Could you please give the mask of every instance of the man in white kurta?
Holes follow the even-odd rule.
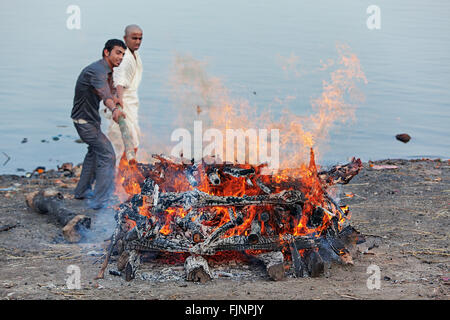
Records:
[[[117,90],[117,95],[124,112],[126,116],[125,120],[130,131],[135,151],[137,151],[139,144],[140,131],[138,117],[139,104],[138,91],[142,76],[143,69],[142,62],[139,55],[138,50],[142,41],[142,29],[136,25],[131,25],[126,27],[125,32],[124,39],[127,46],[124,57],[120,66],[114,69],[113,78],[113,83]],[[119,126],[116,122],[111,121],[108,132],[108,135],[114,146],[117,155],[123,154],[124,147]]]

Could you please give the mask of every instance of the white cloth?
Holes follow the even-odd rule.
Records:
[[[125,120],[129,128],[132,138],[134,147],[137,148],[139,145],[139,141],[140,131],[138,119],[139,100],[138,95],[138,88],[141,81],[143,69],[142,63],[138,52],[134,51],[135,57],[134,57],[132,52],[127,48],[122,61],[118,67],[114,68],[113,77],[114,86],[116,87],[120,85],[124,87],[123,94],[123,111],[126,116]],[[115,149],[117,158],[120,158],[124,149],[123,143],[119,126],[116,122],[111,120],[108,130],[108,135]],[[108,109],[106,114],[108,118],[111,118],[111,113]]]

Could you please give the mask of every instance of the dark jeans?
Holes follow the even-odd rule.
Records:
[[[116,163],[115,153],[112,144],[102,132],[99,126],[90,123],[84,124],[73,123],[81,139],[88,144],[88,151],[84,159],[81,175],[77,186],[75,189],[75,197],[81,198],[86,196],[92,189],[92,185],[95,180],[95,189],[93,194],[92,203],[97,204],[105,204],[114,190],[115,161]]]

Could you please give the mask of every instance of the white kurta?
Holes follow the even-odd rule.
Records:
[[[121,63],[118,67],[114,68],[113,77],[114,86],[117,87],[119,85],[123,86],[123,111],[126,116],[125,121],[127,122],[132,138],[134,147],[137,148],[139,145],[140,130],[138,120],[138,111],[139,107],[138,90],[141,81],[143,69],[142,63],[138,52],[135,50],[135,58],[131,51],[127,48],[123,59]],[[117,158],[119,159],[124,151],[123,143],[119,126],[116,122],[111,120],[109,125],[108,136],[113,144],[115,149]],[[109,110],[109,118],[111,118],[111,113]]]

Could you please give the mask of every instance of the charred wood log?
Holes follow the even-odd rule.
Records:
[[[306,264],[305,263],[299,252],[299,250],[294,240],[290,244],[291,254],[292,262],[293,260],[294,273],[296,277],[305,277],[309,276],[309,275]]]
[[[210,172],[207,172],[208,178],[211,184],[215,186],[220,185],[221,181],[217,168],[212,168],[208,171]]]
[[[63,235],[66,240],[72,243],[79,242],[82,237],[83,231],[90,228],[91,222],[91,218],[84,215],[80,215],[65,208],[64,195],[53,189],[46,189],[38,192],[34,192],[27,195],[26,200],[28,206],[36,212],[50,216],[58,225],[63,226]]]
[[[230,175],[237,178],[242,177],[247,177],[255,174],[255,169],[253,168],[243,168],[236,166],[225,166],[222,171],[223,171],[223,173]]]
[[[305,237],[295,237],[287,235],[281,237],[277,236],[271,237],[261,237],[257,244],[249,244],[246,236],[235,236],[219,239],[206,246],[199,243],[193,246],[191,242],[184,239],[179,239],[167,238],[162,236],[152,239],[141,239],[125,242],[125,250],[129,251],[133,250],[148,251],[186,252],[190,252],[195,254],[212,255],[220,251],[232,251],[255,250],[268,250],[275,251],[280,250],[287,246],[290,242],[295,241],[298,250],[305,249],[310,249],[317,248],[317,239]]]
[[[362,163],[360,159],[356,159],[353,157],[350,163],[343,165],[337,165],[326,171],[322,171],[318,173],[319,178],[325,183],[329,185],[340,184],[347,184],[354,176],[358,174],[363,167]]]
[[[271,194],[272,192],[272,190],[267,186],[258,178],[257,177],[256,182],[257,186],[265,193],[267,194]]]
[[[185,260],[184,269],[185,267],[186,279],[189,281],[204,283],[211,281],[213,277],[207,262],[203,257],[199,256],[190,256]]]
[[[136,272],[141,262],[141,257],[140,252],[136,250],[132,250],[129,255],[128,260],[125,267],[125,279],[126,281],[130,281],[135,278]]]
[[[300,191],[294,190],[284,190],[279,193],[267,195],[245,196],[241,197],[229,196],[220,196],[210,195],[204,192],[197,190],[191,190],[193,191],[159,193],[158,204],[153,208],[157,211],[163,211],[170,207],[184,207],[185,209],[196,208],[201,208],[215,206],[244,206],[251,205],[260,206],[270,204],[276,204],[287,205],[296,203],[301,205],[304,201],[304,196]],[[153,196],[153,192],[147,192],[145,195],[152,199]]]
[[[124,245],[126,250],[132,250],[134,249],[142,251],[153,251],[158,250],[156,251],[179,252],[189,252],[191,246],[191,242],[183,239],[172,239],[161,236],[153,239],[139,239],[128,242]]]
[[[155,171],[159,172],[159,178],[163,179],[165,174],[164,171],[169,170],[182,172],[186,171],[186,177],[194,186],[199,184],[192,174],[201,163],[193,163],[192,160],[184,159],[175,159],[162,155],[152,155],[156,159],[160,162],[154,165],[137,164],[137,166],[145,178],[149,177],[156,178]],[[323,170],[318,172],[318,176],[322,182],[327,185],[342,184],[347,184],[354,176],[358,174],[363,167],[361,160],[353,157],[351,161],[347,164],[334,166],[328,170]],[[258,175],[262,168],[268,165],[266,164],[244,168],[238,166],[228,165],[212,164],[206,166],[206,173],[212,185],[219,185],[221,181],[218,171],[236,178],[243,177],[247,178],[253,176]],[[269,188],[262,183],[259,179],[255,179],[260,188],[267,194],[271,192]],[[296,183],[302,183],[299,179]],[[250,185],[254,184],[250,180]]]
[[[109,260],[118,241],[124,237],[126,231],[125,226],[126,224],[124,218],[128,208],[127,206],[123,206],[122,209],[117,211],[115,216],[116,224],[109,246],[105,255],[105,258],[103,262],[100,270],[98,274],[95,279],[104,279],[104,273],[107,267]]]
[[[238,214],[235,218],[234,213],[234,212],[230,207],[228,210],[230,221],[217,228],[208,238],[206,238],[204,242],[198,244],[197,246],[203,250],[206,248],[213,242],[230,229],[243,222],[242,218]],[[193,252],[195,252],[195,249],[193,249]]]
[[[191,235],[193,242],[197,243],[201,241],[208,235],[209,228],[195,221],[192,221],[193,216],[195,216],[196,212],[195,210],[191,210],[189,214],[188,214],[183,218],[177,217],[176,221],[175,221],[177,226],[181,228],[183,231],[187,231]]]
[[[270,218],[270,214],[267,212],[265,211],[261,213],[260,216],[260,220],[263,222],[268,222]]]
[[[198,182],[196,179],[195,174],[197,169],[195,165],[189,167],[184,170],[185,176],[191,186],[195,187],[198,186]]]
[[[277,251],[273,252],[270,252],[259,254],[256,258],[263,262],[266,268],[267,274],[272,280],[277,281],[284,279],[285,275],[284,264],[284,257],[282,251]]]
[[[322,258],[317,250],[306,250],[304,256],[305,263],[307,267],[310,276],[313,277],[318,277],[324,273],[324,262]]]
[[[251,225],[251,231],[249,235],[248,236],[248,241],[250,244],[254,244],[258,243],[261,235],[261,227],[260,223],[257,218],[258,217],[255,217]]]

